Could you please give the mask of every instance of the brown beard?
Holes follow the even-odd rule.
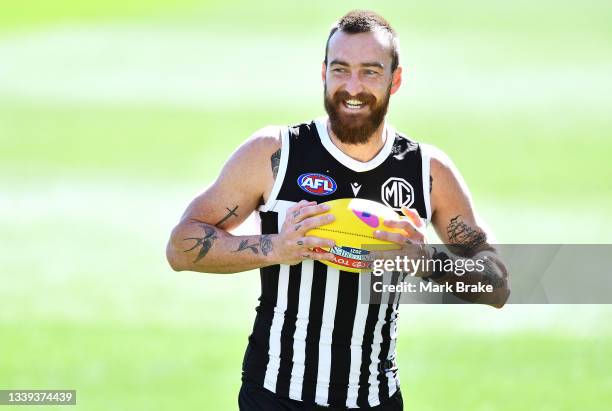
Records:
[[[389,84],[385,98],[378,104],[376,104],[377,100],[372,94],[362,93],[352,96],[344,90],[339,90],[331,97],[328,96],[326,84],[324,88],[324,105],[329,118],[331,128],[336,137],[343,143],[350,144],[365,144],[378,128],[384,119],[389,105],[391,84]],[[340,112],[340,106],[346,99],[354,98],[369,106],[370,110],[370,114],[365,117],[361,114],[357,115],[346,114]]]

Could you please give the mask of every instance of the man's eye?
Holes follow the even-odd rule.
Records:
[[[365,74],[370,76],[372,75],[376,75],[379,74],[375,71],[371,70],[366,70]]]
[[[332,71],[338,73],[342,73],[346,72],[346,69],[342,68],[336,68],[332,69]]]

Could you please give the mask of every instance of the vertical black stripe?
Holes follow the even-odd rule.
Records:
[[[376,276],[371,274],[369,275],[370,283],[368,291],[368,303],[371,304],[380,304],[382,301],[382,297],[383,293],[378,292],[374,292],[374,284],[378,282],[383,282],[382,277]]]
[[[279,232],[278,212],[268,211],[270,212],[264,212],[260,213],[261,225],[261,230],[262,234],[276,234]]]
[[[309,322],[307,327],[307,331],[305,353],[305,361],[304,382],[302,392],[302,401],[309,403],[314,403],[316,391],[316,384],[318,371],[319,353],[319,342],[322,323],[323,312],[327,274],[327,266],[318,261],[314,261],[312,289],[309,313]]]
[[[350,369],[351,354],[350,347],[358,300],[359,276],[354,273],[340,271],[338,291],[338,299],[336,308],[332,338],[330,385],[328,395],[328,402],[331,407],[344,407],[346,403]]]
[[[370,374],[369,367],[371,362],[372,346],[374,334],[374,330],[377,322],[380,308],[380,304],[370,304],[369,307],[364,331],[364,335],[362,347],[362,353],[358,392],[357,405],[365,408],[369,407],[368,399],[369,389],[369,384],[368,382]]]
[[[412,208],[416,209],[419,214],[423,219],[427,219],[427,214],[425,202],[425,197],[423,191],[423,184],[421,183],[419,188],[415,190],[415,200],[411,206]],[[419,144],[417,149],[413,160],[414,164],[413,174],[415,181],[422,181],[423,177],[423,165],[422,150],[420,144]],[[427,176],[427,178],[431,178],[431,170],[430,172],[430,176]]]
[[[277,380],[276,393],[281,396],[288,398],[291,375],[293,364],[293,341],[296,325],[301,277],[302,263],[291,266],[289,272],[287,307],[281,333],[281,344],[279,372]]]
[[[256,309],[257,313],[255,319],[252,333],[249,338],[249,342],[243,365],[243,377],[247,379],[263,386],[266,369],[269,359],[269,345],[270,333],[276,300],[277,294],[280,266],[276,265],[267,267],[261,269],[260,277],[262,286],[262,294],[259,299],[260,301],[259,305]]]
[[[264,311],[272,315],[277,302],[278,284],[278,279],[280,268],[279,264],[274,266],[264,267],[260,269],[260,274],[262,293],[260,299],[260,306],[258,307],[258,311]],[[274,234],[278,233],[278,212],[267,212],[265,213],[261,213],[261,228],[263,234]]]
[[[243,380],[249,380],[263,386],[267,366],[269,359],[269,346],[270,332],[274,310],[277,300],[279,275],[280,269],[279,265],[264,267],[260,269],[261,293],[252,332],[250,336],[243,363]],[[262,234],[273,234],[278,233],[278,213],[274,212],[268,212],[264,213],[260,213]]]

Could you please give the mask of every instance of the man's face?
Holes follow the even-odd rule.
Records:
[[[323,65],[322,76],[324,83],[324,104],[329,117],[332,130],[341,142],[352,144],[365,144],[376,129],[380,126],[386,114],[390,96],[398,89],[401,82],[401,67],[391,72],[392,55],[391,57],[392,44],[389,34],[381,31],[353,34],[337,31],[329,41],[327,65]]]

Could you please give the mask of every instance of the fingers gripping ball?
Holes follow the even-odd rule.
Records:
[[[398,244],[378,239],[372,235],[375,230],[403,233],[401,229],[387,227],[383,224],[385,220],[399,220],[397,213],[391,209],[377,202],[363,199],[353,199],[348,198],[334,200],[324,203],[330,206],[328,213],[334,214],[335,219],[332,223],[313,228],[306,233],[307,236],[314,236],[334,240],[336,245],[331,249],[315,248],[315,251],[322,252],[330,251],[334,256],[334,261],[321,261],[325,264],[338,269],[357,273],[371,269],[370,251],[377,250],[393,250],[401,248]]]

